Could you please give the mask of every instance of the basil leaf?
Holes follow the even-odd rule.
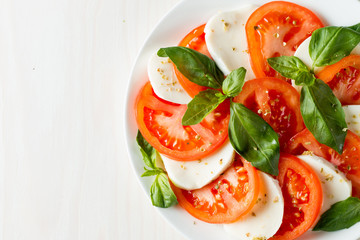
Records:
[[[297,57],[293,56],[282,56],[280,57],[276,57],[267,59],[267,61],[272,68],[278,72],[283,76],[294,80],[296,85],[309,85],[313,84],[316,78],[315,77],[310,71],[306,65]]]
[[[295,85],[300,85],[305,86],[305,85],[309,86],[313,84],[316,80],[316,78],[313,73],[309,72],[301,72],[295,80]]]
[[[305,125],[319,142],[332,148],[341,154],[342,153],[346,134],[347,125],[345,121],[345,115],[340,103],[333,93],[330,87],[321,80],[317,79],[312,86],[304,86],[301,91],[300,106],[301,112]]]
[[[332,205],[331,208],[321,215],[321,218],[313,229],[313,231],[329,231],[327,232],[335,231],[347,228],[349,228],[358,222],[360,222],[360,199],[354,197],[350,197],[345,200],[338,202]]]
[[[232,71],[225,79],[222,85],[222,89],[224,94],[228,97],[234,97],[238,95],[241,91],[244,84],[245,75],[246,73],[246,69],[242,67]]]
[[[160,168],[156,168],[158,169],[152,170],[145,169],[145,172],[140,176],[142,177],[153,176],[157,175],[161,173],[165,173],[163,172],[165,171]]]
[[[347,27],[357,32],[360,32],[360,23],[357,24],[349,27]]]
[[[313,67],[320,67],[333,64],[337,62],[346,56],[348,56],[353,49],[355,47],[359,44],[360,40],[360,33],[350,28],[344,27],[340,27],[330,26],[315,30],[312,35],[309,47],[309,52],[310,56],[313,61]],[[357,29],[357,26],[353,26],[354,29]]]
[[[230,109],[229,136],[231,144],[237,152],[254,166],[264,172],[274,175],[278,175],[278,165],[280,153],[279,152],[279,143],[277,134],[265,120],[241,104],[237,103],[231,102]]]
[[[156,178],[150,189],[150,192],[152,203],[155,206],[163,208],[167,208],[177,204],[177,199],[170,186],[169,180],[168,179],[165,173],[160,173]]]
[[[192,49],[184,47],[170,47],[166,48],[162,48],[157,52],[158,56],[163,57],[169,57],[171,61],[175,64],[178,70],[189,80],[199,85],[217,89],[221,87],[224,78],[223,74],[214,61],[205,55],[198,52]]]
[[[140,132],[141,131],[138,131],[136,139],[138,145],[140,149],[141,155],[142,153],[143,160],[146,165],[152,169],[157,169],[156,162],[156,155],[157,155],[156,151],[144,138]]]
[[[187,109],[182,119],[182,125],[186,126],[189,125],[194,125],[199,123],[211,112],[221,103],[226,99],[226,96],[225,96],[220,92],[216,90],[210,89],[206,89],[208,90],[202,91],[193,98],[191,102],[187,104]]]
[[[166,208],[171,206],[177,204],[177,199],[170,186],[169,181],[165,172],[163,169],[156,167],[156,162],[157,152],[143,137],[139,130],[137,134],[136,140],[139,146],[144,161],[147,166],[151,168],[151,170],[144,168],[145,172],[143,173],[141,177],[156,176],[156,177],[150,189],[150,193],[151,199],[153,205],[159,207]]]

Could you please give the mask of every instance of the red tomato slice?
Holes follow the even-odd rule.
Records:
[[[304,125],[300,111],[300,98],[299,94],[291,85],[284,81],[276,78],[260,78],[248,81],[245,83],[241,92],[238,96],[233,99],[234,102],[238,102],[243,104],[264,119],[279,135],[279,139],[281,146],[286,143],[294,135],[304,129]]]
[[[341,155],[334,150],[327,146],[319,143],[311,133],[308,129],[304,129],[304,130],[293,137],[290,141],[291,144],[288,146],[286,151],[292,154],[297,155],[304,153],[306,150],[310,154],[314,154],[318,156],[322,157],[327,160],[333,164],[342,172],[346,175],[346,177],[352,181],[353,189],[353,196],[360,197],[360,137],[350,131],[348,131],[345,141],[343,151]]]
[[[249,18],[246,25],[246,30],[248,45],[252,67],[256,77],[266,77],[264,76],[275,77],[285,79],[268,65],[267,60],[269,58],[281,56],[292,56],[298,47],[305,39],[311,35],[313,31],[324,26],[318,17],[308,9],[290,2],[276,1],[265,4],[257,9]]]
[[[136,101],[136,120],[140,131],[146,140],[156,149],[161,153],[175,160],[183,161],[198,160],[210,154],[223,144],[228,135],[227,130],[230,116],[229,109],[229,101],[226,101],[206,117],[203,121],[196,125],[188,126],[183,126],[181,123],[182,118],[188,106],[168,102],[157,97],[153,91],[149,81],[141,90],[138,95]]]
[[[351,55],[344,58],[338,62],[332,65],[326,67],[316,76],[320,79],[327,83],[333,91],[335,95],[340,101],[344,105],[356,104],[360,104],[360,55]]]
[[[308,230],[314,223],[318,217],[322,204],[322,189],[320,181],[312,168],[298,158],[291,155],[282,153],[280,157],[279,166],[279,174],[277,178],[282,189],[285,204],[283,222],[279,230],[271,239],[282,240],[289,240],[298,237]]]
[[[208,56],[209,57],[211,57],[209,52],[208,51],[205,40],[205,35],[204,30],[205,24],[196,28],[186,35],[184,39],[180,42],[179,46],[186,47],[193,49],[199,52]],[[174,66],[174,71],[179,82],[188,94],[192,97],[196,95],[201,91],[203,91],[207,89],[207,88],[196,84],[190,81],[183,75],[178,71],[175,65]]]
[[[182,207],[193,216],[198,219],[210,223],[230,223],[235,221],[250,211],[256,202],[259,192],[259,177],[256,169],[248,162],[238,155],[237,155],[233,164],[226,172],[217,179],[203,188],[196,190],[182,190],[172,185],[173,190],[181,207]]]

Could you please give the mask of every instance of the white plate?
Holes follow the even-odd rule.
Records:
[[[146,194],[143,201],[150,201],[149,190],[152,182],[152,178],[141,178],[144,165],[139,151],[135,141],[137,130],[134,114],[134,103],[137,93],[147,80],[147,74],[146,70],[147,62],[151,55],[161,47],[174,46],[192,29],[204,23],[214,14],[220,10],[229,10],[242,5],[251,3],[261,5],[270,1],[258,0],[184,0],[174,7],[160,22],[151,33],[140,52],[135,62],[129,82],[126,99],[125,116],[125,127],[127,147],[135,173]],[[222,225],[207,224],[190,216],[186,211],[177,206],[166,209],[158,209],[160,213],[171,225],[190,239],[224,240],[233,239],[225,233]],[[332,25],[342,25],[346,26],[355,24],[360,22],[360,0],[354,0],[341,1],[337,0],[323,0],[301,1],[293,1],[315,12],[322,19],[325,24]],[[318,232],[309,232],[299,239],[312,239],[335,240],[339,239],[354,240],[360,239],[360,223],[349,229],[330,233]]]

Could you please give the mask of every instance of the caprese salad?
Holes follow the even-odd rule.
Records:
[[[348,228],[360,221],[360,93],[360,24],[345,27],[325,26],[311,10],[290,2],[277,1],[258,6],[248,5],[226,12],[220,12],[185,36],[177,46],[165,46],[154,53],[148,63],[148,81],[138,93],[135,107],[136,119],[139,130],[136,140],[146,167],[143,176],[154,176],[154,182],[150,188],[152,204],[158,207],[171,207],[177,203],[194,217],[205,222],[224,225],[225,231],[236,239],[295,239],[307,231],[333,231]]]

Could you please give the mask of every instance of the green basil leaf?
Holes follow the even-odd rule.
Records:
[[[277,134],[266,121],[243,105],[238,103],[231,102],[230,109],[229,136],[230,141],[235,150],[255,167],[264,172],[274,175],[278,175],[278,165],[280,153],[279,152],[279,143]]]
[[[142,153],[143,160],[146,165],[152,169],[157,169],[156,162],[156,158],[157,154],[155,149],[146,141],[140,132],[141,131],[138,131],[136,139],[138,145],[140,149],[141,155]]]
[[[347,132],[346,133],[347,125],[345,119],[345,115],[340,103],[333,93],[330,87],[321,80],[317,79],[312,86],[304,86],[301,91],[300,108],[305,125],[319,142],[332,148],[341,154],[343,150],[344,143]]]
[[[357,24],[349,27],[347,27],[357,32],[360,32],[360,23]]]
[[[246,73],[246,69],[242,67],[232,71],[225,79],[222,85],[222,89],[224,94],[228,97],[234,97],[238,95],[241,91],[244,84],[245,75]]]
[[[278,72],[283,76],[287,78],[295,79],[300,72],[309,72],[308,68],[298,57],[294,56],[282,56],[278,57],[268,58],[267,61],[272,68]]]
[[[329,232],[349,228],[358,222],[360,222],[360,199],[354,197],[350,197],[345,200],[338,202],[332,205],[331,208],[321,215],[321,218],[313,229],[313,231],[325,231]]]
[[[163,57],[169,57],[171,61],[175,64],[178,70],[189,80],[199,85],[217,89],[221,88],[224,78],[223,74],[214,61],[205,55],[198,52],[192,49],[184,47],[170,47],[166,48],[162,48],[157,52],[158,56]]]
[[[147,166],[151,168],[151,170],[144,168],[145,170],[141,177],[156,176],[156,177],[150,189],[151,200],[153,205],[159,207],[166,208],[178,203],[177,200],[170,186],[169,181],[165,172],[163,169],[156,167],[156,162],[157,152],[143,137],[139,130],[137,134],[136,140],[139,146],[144,161]]]
[[[221,103],[226,99],[226,96],[225,96],[220,92],[216,90],[210,89],[206,89],[208,90],[202,91],[193,98],[191,102],[187,104],[187,109],[182,119],[182,125],[186,126],[189,125],[194,125],[199,123],[211,112]]]
[[[150,192],[152,203],[155,206],[163,208],[167,208],[177,204],[177,199],[170,186],[170,184],[166,174],[162,173],[160,173],[156,178],[151,187]]]
[[[330,26],[315,30],[312,35],[309,47],[309,52],[310,56],[313,61],[313,67],[320,67],[333,64],[345,57],[348,56],[353,49],[355,47],[359,44],[360,40],[360,32],[356,32],[356,31],[350,28],[344,27],[340,27]],[[357,26],[353,26],[354,29],[357,29]]]
[[[309,85],[313,84],[315,80],[315,76],[311,73],[307,66],[297,57],[293,56],[282,56],[280,57],[276,57],[267,59],[267,61],[272,68],[278,72],[283,76],[294,80],[296,85]]]
[[[313,85],[316,80],[316,78],[314,74],[310,72],[301,72],[295,80],[295,84],[297,85],[308,86]]]
[[[145,169],[146,171],[140,176],[142,177],[155,176],[161,173],[165,173],[163,172],[165,171],[160,168],[156,168],[158,169],[152,170]]]

